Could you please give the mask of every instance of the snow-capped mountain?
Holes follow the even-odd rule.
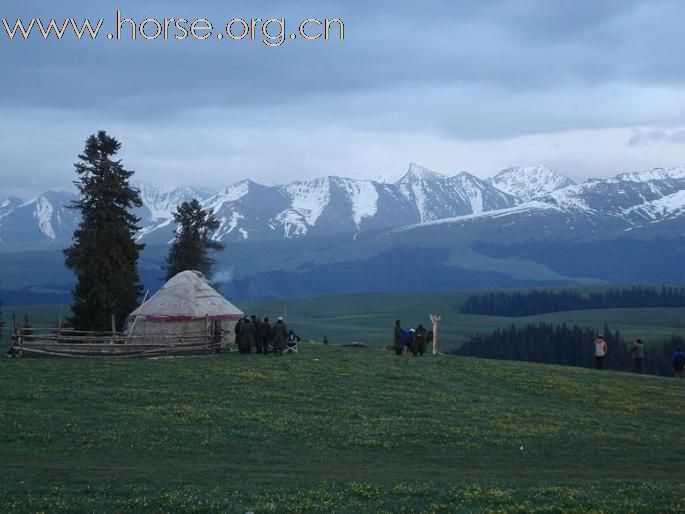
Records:
[[[494,177],[490,179],[490,183],[500,190],[524,201],[527,201],[540,196],[551,193],[559,189],[565,188],[574,184],[572,180],[562,175],[551,170],[545,166],[541,165],[532,167],[514,167],[503,170]]]
[[[516,198],[497,189],[488,183],[468,173],[463,172],[451,177],[441,175],[412,163],[407,173],[394,184],[404,198],[415,206],[419,221],[426,222],[447,217],[478,213],[509,207],[517,203]]]
[[[24,202],[20,198],[12,197],[8,197],[0,202],[0,218],[14,209]]]
[[[219,192],[187,187],[165,189],[137,183],[144,205],[135,212],[141,218],[139,240],[146,243],[167,243],[172,239],[175,228],[171,214],[181,202],[197,197],[217,218],[221,224],[214,237],[222,241],[273,240],[336,235],[349,236],[351,240],[361,233],[383,232],[401,227],[444,226],[485,223],[494,230],[512,235],[512,227],[517,227],[530,236],[589,233],[634,229],[648,224],[653,227],[661,221],[685,219],[685,168],[659,169],[621,174],[609,179],[593,179],[579,184],[542,166],[505,169],[490,180],[482,180],[464,171],[449,177],[415,164],[411,164],[405,174],[391,183],[329,176],[277,186],[264,186],[248,180],[240,181]],[[27,201],[11,198],[0,201],[0,244],[60,241],[70,238],[78,222],[77,212],[66,207],[77,197],[69,192],[48,192]]]
[[[514,207],[477,214],[440,219],[432,222],[405,227],[408,231],[430,226],[437,227],[479,226],[481,230],[500,231],[503,237],[512,237],[522,239],[557,239],[590,237],[596,235],[647,228],[655,232],[660,222],[679,220],[682,224],[679,230],[676,224],[675,229],[678,234],[685,235],[685,167],[666,169],[661,168],[640,172],[620,174],[610,179],[592,179],[580,184],[574,184],[539,195]],[[672,232],[675,226],[668,224],[668,230]]]
[[[69,240],[80,221],[78,211],[67,207],[78,198],[76,194],[64,191],[49,191],[26,201],[11,197],[0,201],[0,242],[5,244],[34,243]],[[206,199],[211,194],[205,190],[189,188],[177,188],[169,191],[143,184],[134,184],[141,192],[143,206],[134,210],[135,214],[141,218],[142,234],[150,227],[164,222],[171,223],[171,212],[183,201],[193,198]]]
[[[179,187],[168,190],[142,183],[134,183],[133,186],[139,190],[143,204],[143,206],[135,212],[141,219],[142,226],[147,226],[167,220],[171,218],[171,213],[183,202],[195,198],[202,201],[212,196],[215,193],[206,189],[186,187]]]
[[[223,240],[244,240],[285,239],[336,234],[355,235],[365,231],[378,230],[414,223],[508,207],[518,203],[517,199],[498,190],[486,182],[466,173],[448,177],[412,163],[404,176],[392,183],[353,179],[330,176],[278,186],[264,186],[247,180],[239,182],[205,200],[203,204],[206,209],[212,211],[221,224],[214,237]],[[143,240],[165,241],[173,235],[168,219],[160,219],[142,231]]]
[[[76,197],[73,193],[61,191],[49,191],[24,202],[13,197],[0,202],[0,241],[5,244],[14,243],[30,243],[40,241],[64,239],[71,237],[77,222],[78,217],[76,211],[67,207]]]
[[[618,175],[614,178],[602,180],[593,179],[586,182],[554,191],[548,195],[540,197],[542,201],[571,212],[582,212],[602,217],[610,217],[624,220],[628,223],[637,223],[644,219],[634,215],[641,209],[650,210],[650,205],[654,202],[663,202],[665,198],[685,190],[685,168],[674,168],[672,169],[657,169],[641,172]]]

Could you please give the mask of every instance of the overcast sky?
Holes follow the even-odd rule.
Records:
[[[75,41],[73,35],[46,42],[32,35],[29,41],[9,40],[0,26],[2,77],[0,81],[0,196],[27,196],[52,188],[71,188],[74,161],[88,135],[103,128],[122,141],[124,165],[137,171],[136,179],[163,186],[192,185],[221,188],[245,177],[268,184],[326,175],[372,178],[400,175],[412,161],[447,174],[465,170],[485,178],[508,166],[543,163],[575,179],[613,175],[617,172],[685,164],[685,2],[678,0],[583,0],[249,1],[63,1],[3,0],[0,15],[13,24],[16,18],[104,18],[103,35],[113,30],[115,10],[140,22],[146,17],[207,18],[221,27],[231,17],[285,17],[289,35],[304,18],[341,18],[345,25],[345,41],[289,41],[272,49],[256,41],[143,41]]]

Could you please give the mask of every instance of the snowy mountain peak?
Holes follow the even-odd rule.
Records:
[[[196,198],[201,201],[205,200],[210,197],[213,193],[208,190],[190,187],[176,187],[171,189],[167,189],[143,183],[135,183],[134,187],[139,190],[143,204],[140,214],[144,223],[149,221],[158,222],[170,218],[173,211],[183,202]]]
[[[22,204],[24,202],[20,198],[14,197],[8,197],[1,201],[0,202],[0,217],[2,217],[5,213],[9,213],[15,208]]]
[[[432,181],[447,178],[441,174],[415,163],[411,163],[406,174],[401,177],[396,183],[399,184],[411,183],[419,181]]]
[[[5,242],[10,241],[19,242],[52,241],[72,235],[78,216],[77,212],[69,207],[77,197],[72,193],[61,191],[47,191],[26,201],[10,198],[0,204],[0,241]]]
[[[685,179],[685,166],[670,168],[656,168],[649,170],[637,172],[625,173],[618,175],[615,179],[620,180],[634,182],[645,182],[657,180],[681,180]]]
[[[217,198],[220,197],[224,201],[234,201],[248,194],[252,185],[255,184],[249,180],[243,180],[238,182],[237,182],[226,188],[221,192],[214,196],[213,198]]]
[[[382,173],[381,173],[371,181],[381,184],[392,184],[398,181],[397,176],[397,175]]]
[[[290,207],[278,215],[291,215],[293,211],[310,226],[316,223],[317,220],[329,202],[331,193],[331,177],[324,177],[308,181],[304,181],[294,182],[282,188],[284,192],[290,199]],[[308,230],[305,228],[300,231],[305,234]]]
[[[481,185],[483,184],[483,180],[468,172],[462,171],[452,177],[452,180],[457,180],[463,183],[475,183]]]
[[[502,191],[526,201],[545,195],[574,184],[572,180],[565,176],[553,171],[544,165],[521,167],[515,167],[504,169],[494,177],[490,179],[491,184]]]

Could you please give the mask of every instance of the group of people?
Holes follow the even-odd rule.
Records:
[[[600,334],[594,339],[595,351],[595,367],[600,370],[604,368],[604,360],[609,352],[608,344],[604,336]],[[633,343],[631,347],[631,354],[633,362],[633,371],[636,373],[642,373],[645,350],[644,342],[638,338]],[[672,353],[671,362],[675,377],[685,378],[685,353],[680,346]]]
[[[268,317],[260,319],[253,315],[249,317],[245,317],[238,321],[235,327],[235,342],[241,354],[247,354],[254,353],[266,355],[271,352],[277,355],[282,355],[284,351],[297,345],[300,339],[292,330],[288,330],[287,326],[283,318],[279,317],[275,323],[271,324]]]
[[[433,333],[420,324],[415,328],[409,328],[401,326],[401,320],[396,320],[394,328],[394,343],[392,347],[397,355],[406,355],[421,356],[425,353],[427,348],[433,341]],[[604,369],[604,361],[609,352],[608,342],[601,333],[594,340],[595,369]],[[645,351],[644,341],[638,338],[633,343],[631,347],[631,353],[633,361],[633,372],[642,374]],[[680,346],[671,356],[674,375],[681,378],[685,378],[685,352]]]
[[[421,323],[415,328],[407,328],[401,326],[401,320],[397,320],[394,329],[394,343],[393,347],[395,351],[396,355],[411,354],[414,356],[422,356],[426,351],[427,346],[433,343],[433,331],[428,331]]]

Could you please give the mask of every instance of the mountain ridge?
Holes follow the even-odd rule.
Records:
[[[568,218],[570,226],[582,218],[584,224],[630,229],[644,224],[676,219],[685,214],[685,167],[663,168],[624,173],[605,179],[591,179],[579,184],[543,165],[506,168],[490,179],[481,179],[467,172],[445,175],[411,162],[406,173],[393,182],[328,176],[269,187],[245,178],[218,191],[200,187],[159,187],[137,182],[133,185],[140,190],[143,203],[135,212],[141,219],[138,240],[147,243],[168,243],[173,237],[174,227],[172,213],[181,202],[197,197],[206,209],[214,213],[220,223],[214,239],[227,241],[294,239],[346,233],[352,239],[362,232],[414,230],[424,225],[439,225],[525,216],[534,218],[544,212],[554,211]],[[25,201],[14,197],[0,200],[0,245],[35,243],[69,240],[78,222],[78,213],[67,207],[77,196],[67,191],[48,191]]]

